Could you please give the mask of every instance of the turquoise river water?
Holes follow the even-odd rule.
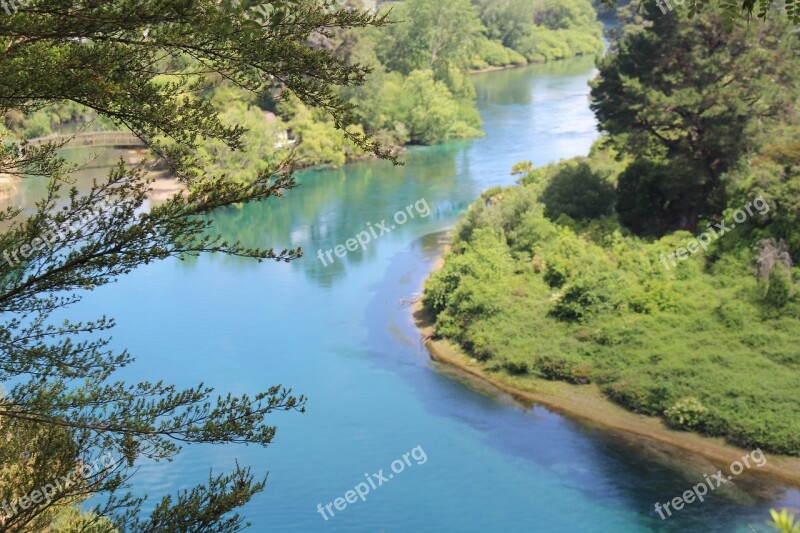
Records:
[[[221,256],[153,264],[91,294],[70,315],[88,319],[104,313],[118,319],[113,345],[130,349],[138,361],[120,374],[126,379],[163,380],[186,386],[203,382],[221,391],[255,392],[280,383],[308,396],[307,413],[279,413],[271,418],[279,432],[269,448],[190,446],[171,464],[144,464],[135,480],[135,492],[156,498],[207,480],[209,469],[230,470],[237,459],[261,476],[269,472],[267,488],[242,510],[257,531],[460,531],[626,532],[645,531],[754,531],[767,531],[768,509],[783,505],[800,507],[798,492],[757,477],[745,477],[661,521],[653,506],[679,495],[719,468],[676,451],[565,418],[540,407],[525,408],[501,394],[432,365],[412,321],[408,300],[418,294],[439,253],[438,241],[484,188],[514,183],[508,171],[515,162],[528,159],[538,164],[587,153],[598,132],[589,108],[587,81],[595,74],[592,57],[474,76],[486,137],[470,141],[408,151],[403,168],[380,162],[357,163],[342,169],[301,172],[300,185],[283,199],[219,212],[215,218],[225,235],[255,246],[304,247],[305,257],[291,264],[255,263]],[[329,250],[384,219],[396,229],[325,267],[317,256],[317,249]],[[376,485],[365,497],[324,518],[318,510],[365,482],[367,473]],[[416,216],[400,226],[391,220],[394,213],[416,203],[430,208],[429,217]],[[387,480],[379,487],[373,474],[382,469]]]

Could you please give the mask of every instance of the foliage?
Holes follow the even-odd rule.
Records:
[[[67,508],[56,517],[50,525],[50,530],[54,533],[71,533],[75,532],[88,533],[119,533],[108,518],[97,516],[90,512],[82,513],[76,509],[72,508]]]
[[[593,219],[612,214],[616,196],[608,175],[603,175],[594,171],[586,161],[578,160],[556,166],[555,174],[549,178],[549,182],[542,195],[542,201],[545,205],[545,215],[552,220],[558,219],[562,214],[576,220]]]
[[[764,132],[763,137],[759,139],[760,151],[750,158],[749,164],[741,166],[729,174],[728,181],[733,197],[732,202],[742,204],[761,195],[774,209],[760,219],[759,235],[785,243],[791,257],[800,258],[800,232],[796,231],[800,223],[800,144],[797,140],[798,134],[798,115],[796,111],[785,115],[785,119],[789,124]],[[764,233],[767,223],[769,228],[768,234]]]
[[[665,419],[672,427],[680,429],[696,429],[701,428],[707,415],[708,411],[697,398],[691,397],[687,397],[679,400],[664,411]]]
[[[691,17],[702,11],[714,8],[720,10],[729,26],[744,19],[749,20],[754,14],[760,19],[766,19],[773,11],[782,12],[794,23],[800,23],[800,4],[793,0],[783,2],[775,0],[750,0],[713,2],[711,7],[707,0],[689,0],[685,3]],[[605,5],[612,7],[625,2],[619,0],[599,0]],[[640,0],[639,5],[643,4]]]
[[[331,32],[314,36],[313,46],[331,50],[338,57],[368,65],[372,74],[365,84],[340,88],[339,95],[355,107],[353,116],[358,126],[351,128],[360,135],[366,133],[384,142],[394,154],[404,144],[437,144],[451,139],[480,136],[481,121],[475,105],[475,91],[465,72],[475,61],[487,63],[480,55],[485,52],[489,60],[504,65],[525,60],[496,43],[489,44],[481,35],[483,28],[469,0],[449,0],[443,3],[430,0],[413,0],[396,6],[390,15],[395,24],[381,28],[368,28],[357,31]],[[277,108],[286,124],[298,138],[297,157],[305,165],[325,164],[337,166],[362,156],[366,152],[351,147],[334,122],[318,111],[310,110],[290,100],[278,102]]]
[[[476,69],[484,68],[487,66],[498,66],[523,65],[527,63],[526,58],[517,52],[509,48],[505,47],[502,43],[484,38],[478,40],[477,49],[471,63],[471,68]]]
[[[278,110],[285,119],[286,126],[294,133],[298,141],[298,147],[294,155],[297,162],[303,165],[327,165],[338,167],[344,164],[347,160],[349,146],[346,141],[344,131],[337,129],[334,122],[321,110],[310,108],[297,98],[290,95],[279,103]]]
[[[245,183],[253,177],[253,171],[257,174],[280,164],[289,154],[286,133],[287,125],[277,120],[270,122],[263,110],[245,101],[237,100],[226,100],[224,106],[220,106],[220,118],[226,126],[240,126],[246,129],[241,139],[248,145],[248,151],[234,150],[218,139],[210,139],[201,143],[196,156],[206,162],[205,169],[216,175],[224,175],[227,179]],[[218,93],[214,98],[220,98]],[[298,158],[298,164],[303,159]],[[341,138],[341,133],[336,130]]]
[[[82,322],[64,318],[81,296],[143,265],[171,258],[184,259],[204,253],[218,253],[258,260],[290,261],[302,254],[301,250],[254,249],[220,238],[207,215],[218,208],[275,197],[295,186],[290,165],[277,164],[256,153],[232,180],[207,165],[207,155],[236,159],[248,142],[261,141],[266,149],[273,139],[257,139],[260,111],[244,101],[221,108],[212,96],[223,80],[259,99],[278,90],[293,94],[305,107],[323,109],[343,135],[363,150],[389,157],[374,139],[358,130],[352,105],[342,98],[339,87],[363,84],[369,68],[347,62],[326,49],[309,45],[312,34],[386,24],[384,16],[337,8],[333,2],[284,0],[258,12],[249,11],[250,2],[219,2],[215,0],[105,2],[31,0],[0,20],[0,114],[12,118],[59,110],[64,101],[79,105],[121,128],[129,128],[166,159],[186,190],[157,205],[146,205],[149,184],[142,174],[120,165],[82,191],[74,188],[73,168],[56,155],[57,145],[34,147],[11,142],[6,132],[0,140],[0,173],[47,181],[46,192],[31,213],[12,207],[0,211],[0,246],[10,257],[0,263],[0,379],[7,387],[0,399],[0,498],[10,502],[108,453],[121,460],[60,491],[54,499],[21,510],[4,521],[3,532],[42,531],[54,514],[94,493],[100,501],[89,516],[106,518],[121,531],[240,531],[245,520],[235,511],[265,487],[245,466],[210,476],[209,482],[156,502],[150,514],[141,513],[142,499],[127,495],[128,481],[142,461],[172,460],[184,445],[240,443],[267,446],[277,430],[266,422],[271,412],[303,410],[304,398],[281,386],[243,395],[217,394],[205,384],[183,390],[163,382],[124,383],[114,373],[134,362],[131,354],[110,349],[108,335],[115,322],[106,316]],[[257,131],[246,134],[241,121]]]
[[[743,447],[761,446],[774,452],[800,455],[800,412],[795,397],[794,377],[800,369],[796,349],[800,333],[797,290],[784,267],[774,268],[766,286],[757,274],[758,242],[772,227],[754,219],[713,245],[705,255],[702,250],[668,271],[658,257],[685,244],[692,235],[681,231],[650,241],[630,234],[611,216],[596,215],[577,222],[561,212],[558,218],[544,215],[569,195],[547,197],[553,181],[577,171],[599,173],[611,184],[626,162],[615,162],[601,149],[608,141],[602,139],[588,157],[531,170],[518,187],[488,191],[471,207],[456,230],[452,253],[446,257],[445,266],[428,280],[423,302],[436,316],[437,333],[458,342],[492,371],[581,383],[593,382],[612,400],[636,412],[662,417],[672,426],[725,438]],[[580,206],[581,181],[575,179],[574,190]]]
[[[392,18],[402,22],[388,27],[378,45],[378,57],[389,70],[407,75],[416,70],[432,70],[440,80],[450,66],[463,70],[468,68],[476,50],[483,27],[469,0],[406,0],[394,9]]]
[[[723,18],[713,12],[702,13],[691,20],[681,20],[676,10],[665,15],[652,12],[644,17],[650,23],[647,30],[627,34],[616,53],[601,60],[599,77],[592,84],[592,106],[603,129],[618,149],[636,160],[618,179],[618,210],[624,224],[639,234],[658,235],[678,229],[694,229],[702,219],[721,214],[730,199],[722,176],[736,169],[743,157],[783,123],[797,117],[797,95],[800,88],[800,57],[795,53],[797,38],[787,20],[771,20],[752,28],[739,28],[725,34]]]
[[[464,107],[455,99],[445,83],[434,79],[433,72],[417,70],[413,72],[406,78],[400,91],[388,112],[396,121],[404,124],[408,130],[411,143],[434,144],[442,140],[463,137],[472,137],[480,135],[480,118],[477,112],[472,113],[470,109]]]
[[[600,53],[604,49],[600,24],[596,21],[597,13],[588,0],[537,1],[533,0],[477,0],[476,4],[482,21],[487,29],[487,37],[519,53],[529,61],[536,62],[549,61],[579,55]]]
[[[779,512],[775,510],[770,510],[772,521],[767,524],[781,533],[800,533],[800,522],[795,522],[795,515],[784,508]]]
[[[13,109],[6,112],[4,118],[4,124],[14,137],[21,139],[27,139],[46,136],[52,134],[65,134],[75,132],[78,128],[82,131],[113,130],[114,124],[87,107],[71,101],[67,101],[50,105],[27,115]]]

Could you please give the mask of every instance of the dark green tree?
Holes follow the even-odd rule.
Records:
[[[74,102],[133,132],[165,158],[187,191],[143,212],[149,182],[140,174],[121,165],[87,190],[77,191],[69,174],[76,169],[57,157],[57,145],[37,147],[4,141],[0,145],[0,173],[47,181],[47,191],[31,214],[12,207],[0,211],[0,248],[5,252],[0,267],[0,379],[5,384],[0,401],[0,459],[0,500],[10,502],[107,453],[122,460],[55,494],[52,499],[19,510],[4,520],[2,531],[41,531],[57,506],[70,505],[93,493],[108,496],[94,513],[110,518],[117,529],[127,531],[239,531],[244,520],[234,511],[265,486],[246,468],[237,467],[231,474],[213,475],[208,483],[162,501],[148,517],[139,515],[141,501],[126,494],[127,481],[139,459],[169,460],[186,443],[243,443],[267,445],[276,433],[265,417],[276,410],[303,410],[304,400],[279,385],[252,396],[215,395],[205,384],[184,391],[165,383],[126,383],[115,380],[114,372],[134,361],[130,353],[109,350],[107,332],[115,324],[105,316],[90,322],[56,321],[52,316],[80,300],[82,295],[150,262],[212,252],[262,260],[288,261],[300,256],[303,250],[254,249],[220,239],[206,216],[219,207],[277,197],[295,185],[289,161],[274,165],[238,182],[205,172],[195,150],[201,139],[221,141],[230,150],[246,149],[241,125],[224,125],[209,99],[209,89],[224,80],[259,95],[280,90],[290,91],[306,105],[325,110],[348,138],[364,149],[385,155],[374,141],[353,129],[353,106],[340,99],[334,86],[361,85],[369,71],[308,43],[331,29],[383,25],[386,18],[339,7],[329,0],[281,0],[259,3],[211,0],[30,0],[10,15],[0,14],[0,113],[32,113],[54,103]]]
[[[636,160],[618,179],[618,211],[624,223],[639,232],[656,234],[679,228],[693,229],[701,217],[721,213],[727,202],[722,176],[733,168],[743,156],[755,150],[763,132],[774,126],[795,109],[800,70],[796,52],[797,38],[787,20],[780,19],[727,32],[723,17],[717,12],[704,12],[691,19],[680,18],[675,12],[664,15],[651,12],[644,17],[650,25],[645,30],[628,34],[619,45],[619,50],[601,61],[599,77],[592,83],[592,106],[603,130],[610,133],[615,145]]]
[[[564,163],[563,167],[552,177],[542,193],[541,200],[545,205],[545,215],[552,220],[556,220],[562,215],[566,215],[575,220],[589,220],[609,215],[613,212],[615,195],[613,186],[608,181],[608,177],[594,171],[586,161],[579,160],[575,162]]]
[[[749,19],[754,15],[761,19],[766,19],[769,14],[774,11],[785,13],[792,22],[800,24],[800,3],[795,0],[732,0],[717,2],[708,2],[708,0],[686,0],[685,5],[688,9],[688,14],[693,15],[705,11],[718,11],[725,19],[728,26],[745,19]],[[624,4],[626,0],[599,0],[602,4],[613,8],[620,4]],[[632,0],[631,3],[641,9],[645,4],[645,0]]]

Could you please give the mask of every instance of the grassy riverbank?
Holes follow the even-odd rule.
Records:
[[[594,386],[608,399],[634,413],[659,417],[671,428],[724,439],[732,445],[800,457],[800,404],[797,400],[797,378],[800,373],[800,268],[800,211],[796,200],[800,177],[799,122],[796,103],[800,90],[800,63],[782,61],[798,38],[789,25],[779,21],[765,30],[776,38],[763,40],[745,31],[722,33],[722,21],[707,14],[691,23],[654,15],[636,31],[628,31],[615,52],[599,61],[599,77],[592,82],[592,106],[604,135],[588,156],[537,168],[528,163],[517,165],[512,173],[521,176],[518,187],[488,190],[473,204],[456,230],[452,253],[426,286],[424,302],[435,318],[437,335],[455,342],[491,372],[525,383],[542,379]],[[772,72],[760,71],[753,79],[718,74],[722,71],[750,70],[765,57]],[[653,47],[690,49],[680,63],[649,51]],[[750,115],[741,112],[754,97],[780,111]],[[723,35],[731,46],[709,46],[708,34]],[[698,78],[711,80],[710,86],[695,83]]]
[[[478,380],[481,389],[487,387],[509,395],[524,405],[539,404],[554,412],[577,420],[584,424],[616,433],[627,440],[639,439],[645,447],[651,448],[657,445],[667,445],[672,455],[679,456],[681,450],[702,458],[721,468],[726,467],[750,451],[727,443],[724,439],[707,437],[670,428],[661,418],[633,413],[609,400],[598,386],[593,384],[578,385],[565,382],[548,380],[532,376],[523,376],[492,368],[491,364],[478,361],[453,342],[436,336],[435,320],[432,314],[419,299],[412,307],[413,318],[423,337],[431,359],[445,371],[470,381]],[[800,458],[767,454],[767,463],[757,471],[800,488]],[[444,259],[440,257],[435,266],[437,273],[444,265]],[[443,255],[449,251],[449,246],[444,246]]]
[[[755,211],[753,219],[714,244],[707,254],[700,252],[669,270],[658,260],[662,253],[684,246],[692,234],[678,231],[655,241],[628,234],[609,216],[584,224],[548,219],[541,196],[546,196],[551,178],[582,181],[585,194],[592,195],[591,178],[602,164],[592,160],[554,165],[526,177],[522,186],[488,191],[471,208],[456,231],[453,251],[446,256],[445,267],[427,282],[424,302],[436,317],[437,334],[458,343],[487,370],[512,377],[519,382],[542,379],[597,386],[607,398],[636,413],[662,417],[671,427],[726,438],[731,444],[795,455],[800,451],[800,408],[796,398],[797,352],[800,330],[800,304],[791,278],[756,275],[753,270],[759,252],[752,247],[762,215]],[[580,202],[577,192],[569,197]]]

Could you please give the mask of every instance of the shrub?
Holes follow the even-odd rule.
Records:
[[[564,164],[561,169],[551,180],[543,192],[541,200],[545,205],[545,215],[551,220],[557,220],[561,215],[566,215],[575,220],[586,220],[599,218],[611,214],[616,200],[615,190],[608,182],[605,176],[595,173],[586,161],[581,160],[576,163]]]
[[[576,384],[591,384],[593,367],[590,362],[581,362],[572,367],[569,381]]]
[[[514,359],[512,360],[505,360],[503,363],[503,367],[510,373],[516,375],[527,375],[530,371],[530,362],[523,359]]]
[[[472,63],[485,63],[492,66],[502,66],[527,63],[526,59],[522,55],[515,51],[506,47],[502,43],[486,39],[480,39],[477,52],[478,60]]]
[[[545,379],[550,380],[561,380],[573,383],[584,383],[584,378],[583,374],[586,370],[585,363],[579,363],[573,360],[562,357],[546,355],[536,357],[535,362],[535,366],[540,376]],[[578,369],[576,374],[576,368],[581,365],[585,365]]]
[[[570,322],[581,322],[596,314],[614,309],[614,301],[613,292],[615,284],[610,276],[602,275],[597,277],[587,276],[582,276],[566,286],[561,297],[556,303],[550,314],[560,320]]]
[[[708,409],[697,399],[693,397],[686,397],[676,402],[670,407],[664,411],[664,417],[668,424],[673,428],[686,430],[702,428],[705,422],[708,413]]]
[[[780,309],[788,304],[792,297],[794,288],[790,272],[784,268],[779,267],[774,269],[770,272],[768,286],[764,300],[770,309]]]

